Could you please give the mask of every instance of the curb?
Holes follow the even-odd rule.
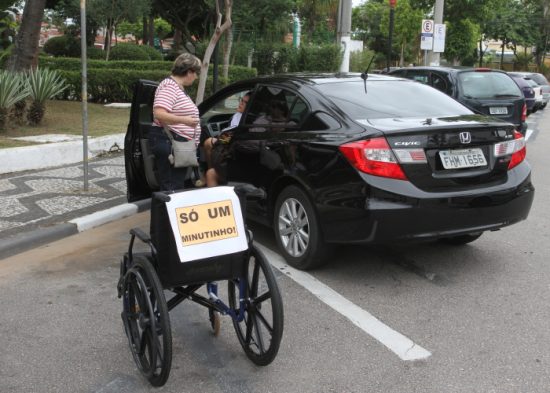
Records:
[[[0,239],[0,260],[60,239],[121,219],[150,209],[151,199],[146,199],[140,201],[120,205],[101,211],[97,212],[60,224],[46,228],[41,228],[19,235],[15,238]]]
[[[40,170],[63,165],[81,163],[83,159],[83,140],[73,141],[46,143],[28,146],[0,149],[0,161],[2,165],[0,168],[0,174],[4,174],[29,170]],[[88,143],[88,158],[93,158],[104,152],[123,149],[125,133],[121,133],[99,137],[89,138]]]

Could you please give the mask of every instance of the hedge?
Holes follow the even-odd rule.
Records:
[[[89,97],[87,98],[92,102],[131,102],[134,84],[140,79],[156,81],[160,81],[168,75],[167,71],[160,70],[128,70],[106,69],[92,69],[88,70],[87,88]],[[66,79],[67,89],[57,98],[68,100],[81,100],[81,73],[78,71],[72,71],[58,70],[61,76]],[[212,88],[213,78],[209,75],[205,91],[205,96],[207,97],[212,94]],[[191,97],[195,97],[198,81],[186,89]],[[228,81],[219,76],[218,87],[220,87],[236,80],[233,75]]]
[[[94,60],[88,60],[87,65],[88,69],[113,69],[128,70],[151,71],[158,71],[162,70],[166,73],[170,73],[173,63],[169,61],[132,61],[120,60],[116,61]],[[79,58],[65,58],[39,57],[39,67],[46,67],[52,69],[70,71],[80,71],[82,67],[81,62]],[[229,66],[229,81],[235,81],[254,77],[258,74],[256,69],[243,66]],[[209,69],[209,75],[213,70],[213,66],[211,63]],[[223,68],[220,64],[219,69],[220,76]]]

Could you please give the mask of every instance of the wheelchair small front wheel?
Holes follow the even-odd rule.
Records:
[[[172,344],[171,331],[168,308],[161,283],[152,265],[145,256],[134,256],[134,262],[125,274],[122,289],[123,308],[122,317],[131,352],[137,367],[153,386],[163,386],[166,382],[170,373],[172,356]]]
[[[244,318],[240,321],[234,317],[233,324],[239,341],[249,359],[257,365],[264,366],[270,364],[277,355],[282,337],[284,320],[282,299],[276,280],[270,265],[261,251],[252,245],[248,253],[248,258],[245,271],[247,276],[239,279],[235,279],[228,282],[228,297],[230,307],[239,313],[240,309],[239,294],[239,287],[243,279],[245,291],[244,296]]]

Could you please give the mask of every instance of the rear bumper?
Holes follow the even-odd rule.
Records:
[[[498,189],[488,190],[467,195],[450,195],[434,194],[430,196],[425,193],[417,196],[392,194],[376,188],[372,189],[369,197],[353,203],[357,207],[362,204],[362,209],[337,208],[324,206],[322,217],[325,240],[334,243],[385,244],[399,242],[417,242],[464,234],[498,229],[510,225],[527,218],[534,198],[534,188],[530,180],[528,165],[527,172],[522,181],[511,184],[524,170],[519,169],[515,175],[511,175],[512,180]]]

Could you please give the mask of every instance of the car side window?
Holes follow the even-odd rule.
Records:
[[[212,135],[215,135],[229,126],[233,117],[237,111],[241,99],[250,91],[249,89],[235,92],[219,101],[211,107],[211,108],[201,115],[201,125],[206,126]]]
[[[440,76],[436,74],[431,74],[432,79],[431,86],[445,93],[447,93],[447,84],[445,80]]]
[[[273,86],[262,86],[257,90],[252,99],[244,120],[244,126],[249,128],[250,132],[257,132],[295,130],[306,117],[309,111],[306,103],[293,92]]]
[[[407,74],[407,78],[425,84],[429,84],[429,74],[427,71],[419,70],[408,70]]]

